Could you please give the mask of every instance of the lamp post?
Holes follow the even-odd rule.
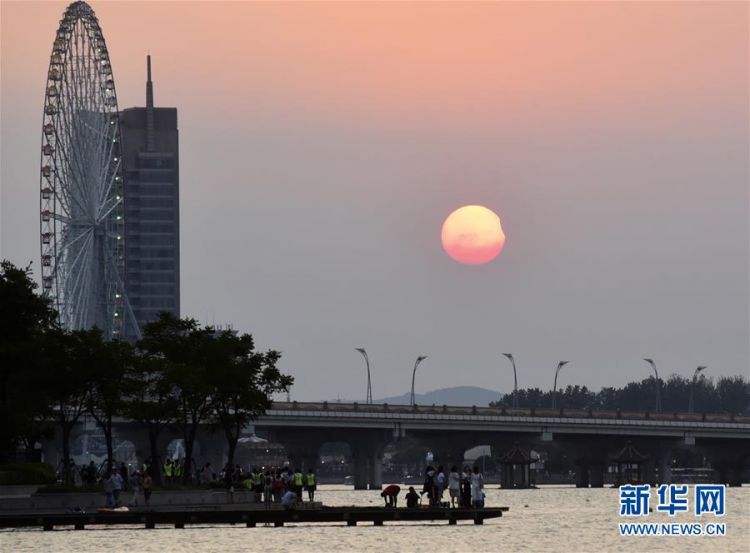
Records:
[[[648,358],[644,358],[644,362],[645,360],[651,366],[655,374],[656,380],[656,394],[655,413],[661,413],[661,405],[660,384],[660,380],[657,369],[655,363],[652,359]]]
[[[364,358],[366,363],[367,379],[366,404],[372,404],[372,399],[371,380],[369,360],[368,356],[364,348],[355,348]]]
[[[553,389],[552,402],[552,409],[556,408],[557,388],[557,381],[558,375],[563,366],[569,363],[568,361],[560,361],[556,369],[555,373]]]
[[[694,372],[691,385],[689,399],[689,405],[688,412],[692,414],[694,411],[694,393],[695,387],[699,373],[707,368],[704,366],[698,366]]]
[[[502,355],[509,359],[512,365],[514,377],[514,389],[513,393],[512,406],[514,409],[518,408],[518,399],[517,392],[518,394],[517,385],[517,372],[515,363],[513,355],[509,353],[503,353]]]
[[[421,362],[427,358],[427,356],[420,356],[416,359],[413,370],[411,390],[410,401],[410,405],[413,406],[415,405],[415,376],[417,368]]]

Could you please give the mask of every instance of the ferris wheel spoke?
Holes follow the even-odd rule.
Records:
[[[68,240],[64,240],[62,245],[58,248],[58,252],[63,251],[70,248],[79,242],[84,239],[90,238],[93,233],[93,227],[89,227],[84,231],[76,236],[72,239]]]
[[[112,192],[113,185],[116,181],[119,174],[120,163],[119,159],[115,164],[115,166],[108,178],[106,183],[102,188],[99,197],[99,213],[97,216],[97,220],[99,220],[107,214],[101,215],[102,211],[108,208],[108,205],[113,201],[117,202],[114,204],[122,203],[118,194],[113,195]]]
[[[68,147],[64,149],[65,153],[65,157],[68,164],[69,172],[69,180],[74,186],[70,188],[71,194],[75,195],[76,191],[80,194],[78,203],[83,212],[87,212],[80,199],[86,197],[86,193],[80,182],[82,173],[82,164],[80,158],[79,149],[73,147],[74,142],[69,134],[73,126],[72,119],[66,109],[62,111],[68,131],[65,135],[65,142]]]
[[[83,243],[71,263],[64,263],[60,265],[62,270],[60,286],[64,293],[63,301],[70,305],[80,305],[80,287],[85,275],[87,263],[86,262],[90,255],[90,248],[93,240],[90,234],[88,239]]]
[[[53,213],[55,214],[51,214],[51,216],[54,220],[58,221],[67,225],[72,225],[74,221],[72,218],[62,215],[58,213]]]
[[[97,219],[97,223],[100,223],[106,219],[113,210],[122,204],[122,200],[115,197],[109,199],[108,203],[103,205],[101,209],[106,209]]]
[[[141,335],[139,327],[127,295],[125,291],[125,286],[120,275],[120,272],[117,267],[117,259],[105,241],[105,255],[107,259],[109,267],[111,268],[113,277],[116,283],[115,288],[118,292],[122,301],[124,313],[120,313],[123,319],[127,318],[136,339],[140,339]]]

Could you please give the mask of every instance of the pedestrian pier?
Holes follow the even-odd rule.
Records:
[[[509,507],[497,507],[477,509],[469,508],[448,509],[444,508],[413,508],[353,507],[324,507],[316,509],[282,510],[278,509],[262,510],[176,510],[154,511],[138,510],[86,513],[6,514],[0,515],[0,528],[39,527],[49,531],[58,528],[71,527],[77,530],[84,530],[87,526],[124,525],[140,526],[150,529],[160,526],[171,526],[182,529],[187,525],[214,525],[218,524],[241,525],[251,528],[265,524],[281,527],[290,523],[344,523],[348,526],[356,526],[361,523],[371,523],[375,526],[381,526],[387,522],[445,521],[452,526],[461,521],[472,521],[477,525],[483,524],[485,519],[500,518]]]

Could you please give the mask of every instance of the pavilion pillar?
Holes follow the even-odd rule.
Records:
[[[576,474],[576,488],[585,488],[589,486],[589,464],[584,462],[579,462],[577,467]]]

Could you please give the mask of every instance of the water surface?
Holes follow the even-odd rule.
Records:
[[[501,518],[486,521],[483,527],[460,521],[457,526],[448,526],[447,522],[423,523],[386,522],[382,528],[364,524],[354,527],[338,524],[316,525],[288,525],[284,527],[203,526],[180,529],[164,527],[148,530],[138,527],[92,527],[83,531],[61,530],[46,532],[39,530],[0,531],[0,551],[5,552],[179,552],[218,552],[225,553],[255,551],[272,552],[300,551],[318,553],[374,551],[381,553],[405,551],[423,552],[495,552],[531,551],[535,553],[599,552],[750,552],[750,487],[727,489],[727,515],[721,518],[703,517],[703,522],[720,521],[727,523],[727,536],[720,537],[619,537],[618,523],[624,521],[618,515],[618,489],[581,489],[549,486],[536,490],[502,491],[491,485],[486,491],[489,506],[509,505],[510,511]],[[378,491],[355,491],[345,486],[321,486],[316,497],[328,505],[346,505],[369,506],[383,504]],[[697,522],[693,514],[680,514],[673,518],[658,512],[640,520],[648,522]]]

